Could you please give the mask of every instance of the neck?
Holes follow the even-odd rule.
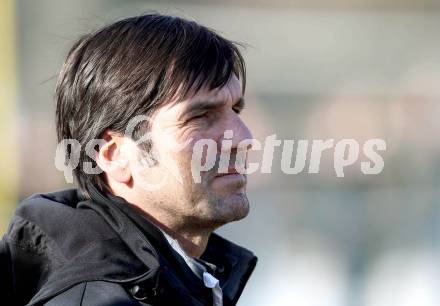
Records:
[[[185,231],[182,230],[178,231],[173,230],[168,227],[161,225],[157,225],[164,231],[169,235],[178,241],[180,246],[185,252],[189,256],[198,258],[202,255],[206,248],[209,239],[210,233],[197,232]]]
[[[146,218],[152,223],[159,227],[169,235],[178,241],[180,245],[187,255],[198,258],[202,255],[205,250],[211,233],[214,230],[191,226],[184,222],[180,222],[174,218],[168,218],[162,214],[156,213],[153,211],[148,211],[134,204],[130,204],[135,210]]]

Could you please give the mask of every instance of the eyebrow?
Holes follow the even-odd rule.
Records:
[[[207,111],[211,110],[218,109],[225,105],[225,101],[223,100],[201,100],[199,101],[195,101],[190,104],[185,110],[182,116],[186,116],[203,111]],[[240,97],[232,106],[241,110],[243,109],[245,105],[245,101],[243,97]]]

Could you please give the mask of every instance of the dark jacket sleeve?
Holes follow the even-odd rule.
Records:
[[[0,296],[5,300],[11,300],[12,296],[12,281],[11,262],[9,248],[7,241],[6,234],[0,242]]]
[[[44,304],[44,306],[152,306],[152,305],[139,302],[130,295],[121,285],[114,283],[102,281],[92,281],[90,282],[85,282],[78,284],[53,298]]]

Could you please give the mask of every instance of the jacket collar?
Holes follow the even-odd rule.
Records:
[[[85,204],[100,214],[140,260],[151,269],[156,270],[161,266],[170,265],[179,277],[184,278],[184,282],[197,291],[196,294],[203,294],[206,290],[201,281],[195,276],[182,258],[171,248],[163,234],[157,227],[135,211],[126,200],[120,197],[108,194],[104,195],[93,186],[90,186],[90,192],[93,203]],[[216,265],[219,269],[215,276],[219,279],[223,291],[225,304],[235,304],[240,296],[247,282],[257,263],[257,258],[252,252],[225,239],[213,232],[208,242],[207,247],[201,258]]]

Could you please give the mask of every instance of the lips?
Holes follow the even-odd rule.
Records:
[[[225,173],[219,173],[215,176],[217,177],[226,176],[226,175],[230,175],[241,174],[234,168],[229,168],[227,172]]]

